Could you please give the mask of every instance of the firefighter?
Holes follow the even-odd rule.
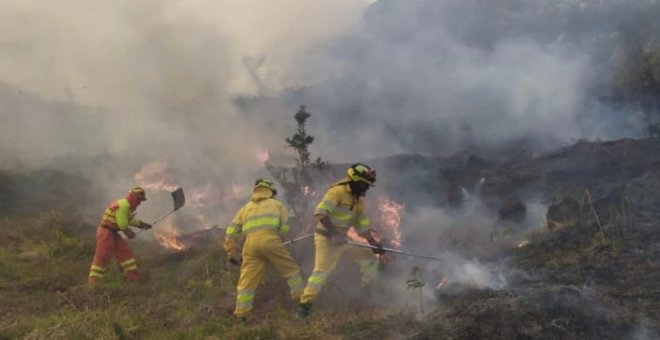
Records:
[[[285,278],[290,289],[291,296],[295,301],[300,298],[304,285],[298,266],[284,246],[281,237],[288,232],[287,214],[284,205],[274,198],[277,192],[271,180],[261,178],[256,180],[251,198],[238,212],[226,231],[224,245],[228,260],[232,264],[241,266],[239,279],[237,285],[237,292],[234,316],[240,320],[246,320],[251,314],[255,291],[262,279],[267,264],[272,264],[281,276]],[[239,255],[238,239],[242,236],[246,237],[242,249],[242,259]]]
[[[129,226],[136,227],[142,229],[150,229],[152,226],[135,218],[136,208],[144,201],[146,201],[146,195],[144,189],[139,187],[135,187],[129,191],[126,197],[113,202],[105,209],[103,216],[96,232],[96,246],[95,255],[93,260],[87,282],[91,285],[95,283],[104,276],[108,265],[112,257],[116,257],[121,266],[126,279],[130,281],[138,281],[141,277],[133,253],[129,247],[127,242],[120,236],[120,232],[124,234],[128,239],[133,239],[135,234]]]
[[[309,315],[313,301],[320,292],[325,283],[327,278],[334,270],[341,256],[345,251],[360,266],[362,287],[368,287],[375,278],[377,271],[377,260],[374,254],[384,254],[382,246],[373,236],[371,232],[369,218],[365,215],[364,200],[365,193],[376,181],[376,171],[365,164],[355,163],[347,171],[347,176],[330,187],[317,207],[315,212],[318,222],[314,236],[315,248],[315,258],[314,269],[308,280],[300,301],[299,317],[305,318]],[[346,241],[347,231],[352,225],[359,235],[364,238],[373,246],[378,247],[371,250],[364,248],[352,247],[346,248]]]

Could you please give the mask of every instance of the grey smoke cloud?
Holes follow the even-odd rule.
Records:
[[[67,0],[52,4],[38,1],[2,2],[0,14],[4,28],[0,34],[0,80],[8,86],[3,91],[3,158],[18,155],[33,162],[55,154],[109,152],[115,154],[130,152],[176,159],[182,165],[259,166],[249,155],[266,146],[276,152],[282,149],[282,137],[292,132],[291,116],[302,103],[314,114],[310,129],[318,137],[313,150],[330,160],[349,161],[406,152],[427,152],[449,154],[463,150],[488,154],[519,147],[536,150],[567,144],[580,138],[601,139],[638,135],[643,127],[638,116],[598,102],[596,89],[610,79],[617,64],[635,44],[658,39],[658,1],[497,1],[418,0],[344,1],[312,4],[297,0],[272,3],[253,1],[121,1],[88,3],[80,0]]]
[[[356,23],[366,3],[358,1],[340,1],[310,6],[304,1],[288,0],[276,4],[257,1],[104,1],[92,3],[79,0],[67,0],[54,3],[35,1],[3,1],[0,5],[0,17],[3,27],[0,37],[0,81],[6,86],[2,89],[3,107],[2,116],[3,160],[15,159],[31,164],[44,162],[63,154],[98,154],[106,152],[116,155],[133,154],[164,159],[175,159],[180,166],[259,166],[252,155],[259,146],[281,141],[286,132],[272,130],[260,116],[247,116],[235,110],[232,100],[236,93],[254,93],[256,88],[242,62],[244,58],[266,54],[270,63],[259,71],[270,88],[278,88],[284,67],[291,64],[292,55],[306,46],[343,32]],[[333,10],[334,17],[319,15]]]
[[[365,10],[363,27],[346,36],[311,48],[298,59],[298,67],[293,73],[296,78],[310,79],[309,86],[280,93],[276,101],[283,112],[295,102],[305,102],[316,115],[321,154],[339,158],[353,157],[359,159],[402,152],[428,152],[448,154],[464,150],[486,154],[514,148],[541,150],[567,144],[581,138],[606,139],[640,135],[643,125],[638,117],[627,111],[613,108],[599,102],[598,97],[606,93],[599,89],[608,84],[628,50],[632,51],[644,42],[657,39],[659,30],[655,18],[660,13],[657,1],[544,1],[536,2],[514,1],[495,2],[446,0],[442,1],[419,0],[415,1],[380,0]],[[253,106],[246,105],[245,111],[264,110],[257,101]]]
[[[0,6],[0,43],[1,157],[6,167],[14,161],[43,164],[61,155],[109,155],[98,163],[122,172],[127,180],[148,161],[167,161],[186,178],[204,173],[236,183],[250,183],[255,176],[265,175],[258,156],[267,148],[273,156],[286,151],[282,138],[294,132],[292,116],[300,104],[307,104],[312,116],[310,132],[317,137],[311,152],[331,161],[350,162],[403,152],[453,153],[462,150],[496,156],[504,150],[542,150],[571,142],[579,138],[600,139],[639,135],[642,125],[639,116],[598,101],[599,89],[610,80],[617,64],[636,43],[658,39],[658,1],[513,1],[403,0],[310,2],[291,0],[269,3],[254,1],[130,1],[94,2],[67,0],[55,4],[38,1],[3,1]]]

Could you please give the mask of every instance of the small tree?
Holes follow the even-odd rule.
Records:
[[[309,171],[311,165],[315,165],[318,169],[322,169],[326,163],[318,157],[314,163],[310,163],[311,154],[308,147],[314,142],[314,136],[307,134],[307,121],[312,115],[306,111],[306,105],[301,105],[299,110],[294,116],[297,126],[296,132],[292,136],[284,138],[288,147],[293,148],[297,153],[296,166],[291,168],[286,167],[278,168],[266,163],[267,169],[271,174],[282,186],[287,193],[286,203],[293,213],[292,217],[296,223],[294,228],[298,227],[304,230],[310,223],[313,216],[311,209],[313,207],[316,190]]]
[[[407,289],[417,289],[418,293],[418,301],[419,305],[420,317],[424,317],[423,293],[422,289],[425,285],[425,281],[422,281],[423,271],[420,267],[415,266],[411,268],[411,278],[406,281]]]
[[[288,146],[296,150],[299,156],[297,162],[299,167],[304,170],[309,164],[310,153],[307,147],[312,144],[314,140],[313,136],[307,134],[306,127],[307,120],[311,117],[310,113],[306,112],[306,105],[301,105],[299,110],[294,117],[298,125],[296,133],[293,136],[285,138],[285,140]]]

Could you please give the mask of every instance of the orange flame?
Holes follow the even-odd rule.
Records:
[[[378,210],[380,211],[379,225],[383,233],[389,240],[391,244],[394,248],[401,248],[402,236],[400,228],[401,216],[405,208],[405,205],[396,202],[388,198],[381,196],[377,197]]]
[[[148,190],[161,191],[174,191],[177,187],[176,180],[167,163],[163,162],[152,162],[143,166],[139,172],[133,177],[138,185]]]
[[[400,204],[385,197],[378,196],[377,199],[378,209],[380,213],[374,228],[372,228],[372,234],[377,241],[381,241],[386,238],[389,244],[383,246],[390,246],[394,248],[401,248],[402,236],[400,229],[401,216],[405,208],[405,204]],[[347,236],[352,240],[359,243],[368,244],[367,240],[359,236],[355,228],[350,228],[347,233]]]
[[[225,191],[210,183],[186,189],[188,212],[192,212],[193,223],[201,226],[211,224],[225,219],[223,207],[234,207],[245,191],[243,186],[233,184]],[[137,184],[151,191],[170,192],[179,187],[177,179],[169,164],[162,161],[146,163],[134,177]],[[172,221],[163,221],[170,224],[154,231],[154,238],[167,249],[182,250],[188,248],[183,242]]]
[[[167,248],[178,251],[186,250],[187,246],[178,239],[179,235],[177,231],[170,225],[168,225],[167,230],[163,230],[163,229],[156,231],[154,235],[156,239],[159,243]]]

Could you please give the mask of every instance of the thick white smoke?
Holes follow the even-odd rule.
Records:
[[[278,149],[291,129],[291,116],[300,104],[306,104],[314,115],[312,130],[317,136],[316,151],[331,160],[351,161],[402,152],[430,152],[448,154],[463,150],[486,153],[514,149],[538,150],[565,144],[580,138],[613,138],[638,134],[643,126],[637,117],[598,102],[595,88],[609,79],[616,70],[613,65],[626,59],[626,50],[657,38],[657,1],[513,1],[402,0],[310,2],[291,0],[269,3],[254,1],[101,1],[64,0],[54,4],[37,1],[3,1],[0,7],[2,53],[0,58],[3,110],[1,157],[32,162],[65,153],[139,153],[177,159],[182,165],[194,163],[253,166],[244,156],[265,145]]]
[[[343,37],[313,47],[297,58],[297,67],[291,71],[292,79],[306,79],[306,83],[279,94],[275,99],[247,101],[243,107],[244,112],[263,112],[277,106],[280,113],[296,102],[305,102],[320,118],[319,149],[331,159],[351,157],[361,159],[403,152],[427,152],[447,154],[465,150],[491,156],[514,151],[544,150],[573,142],[581,138],[604,139],[638,135],[644,126],[637,115],[604,105],[598,98],[610,95],[604,88],[616,74],[618,65],[643,44],[658,37],[658,24],[649,13],[659,13],[656,1],[544,1],[536,2],[514,1],[495,2],[446,0],[380,0],[366,10],[362,27]]]
[[[66,0],[53,3],[31,0],[0,2],[0,101],[1,105],[0,154],[4,168],[17,164],[45,164],[61,156],[98,157],[92,163],[105,171],[88,171],[114,193],[123,192],[141,166],[151,161],[167,161],[185,182],[223,181],[248,184],[258,175],[265,175],[260,157],[266,147],[274,154],[285,150],[283,139],[294,131],[291,117],[302,103],[313,113],[309,131],[317,137],[312,151],[328,160],[348,163],[403,152],[425,152],[447,154],[464,151],[496,156],[509,151],[541,150],[585,138],[612,138],[639,134],[642,125],[638,117],[599,101],[600,89],[637,45],[658,38],[658,1],[552,1],[402,0],[313,2],[292,0],[265,3],[261,1],[100,1]],[[70,171],[81,165],[64,161]]]

